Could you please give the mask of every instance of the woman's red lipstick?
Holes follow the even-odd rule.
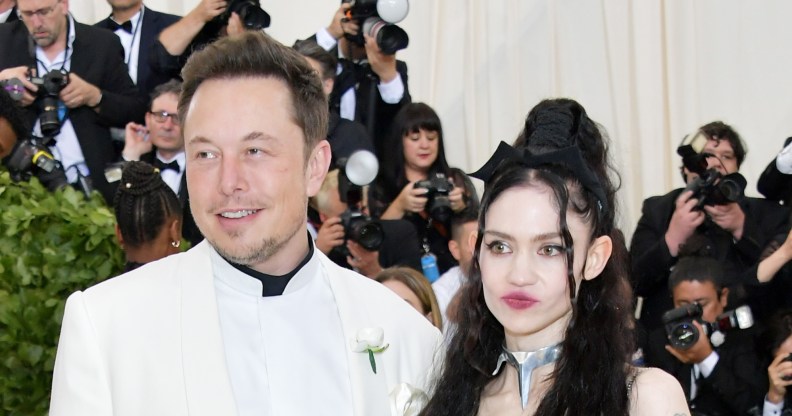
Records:
[[[519,310],[527,309],[538,303],[538,300],[525,293],[521,292],[510,292],[501,298],[504,303],[511,308]]]

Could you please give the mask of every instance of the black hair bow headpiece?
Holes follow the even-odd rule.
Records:
[[[601,215],[608,211],[606,196],[602,186],[596,176],[587,165],[578,147],[571,146],[546,153],[536,155],[532,154],[526,149],[518,150],[506,143],[501,141],[497,149],[487,162],[479,170],[469,175],[487,182],[500,165],[507,161],[516,161],[529,168],[551,165],[560,165],[571,171],[582,186],[594,194],[598,201],[598,207]]]

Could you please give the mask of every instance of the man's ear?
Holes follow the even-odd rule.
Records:
[[[478,236],[478,231],[472,231],[468,237],[468,246],[472,252],[475,252],[476,248],[476,243]]]
[[[720,292],[719,300],[724,309],[727,307],[728,301],[729,289],[725,287],[721,289],[721,294]]]
[[[458,260],[457,261],[461,258],[460,254],[460,248],[458,243],[454,240],[449,240],[448,245],[449,252],[450,252],[454,259]]]
[[[316,195],[319,191],[330,166],[331,156],[331,151],[330,146],[327,140],[321,140],[313,149],[307,163],[306,170],[307,188],[306,190],[309,197]]]
[[[589,280],[593,279],[600,275],[602,271],[605,267],[612,253],[613,244],[611,238],[608,236],[600,236],[593,240],[587,252],[586,260],[584,265],[583,276],[584,279]]]

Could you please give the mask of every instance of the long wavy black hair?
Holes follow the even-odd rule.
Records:
[[[559,212],[559,229],[565,248],[572,315],[561,345],[561,355],[552,374],[549,389],[538,406],[537,415],[574,415],[582,413],[601,415],[628,415],[629,403],[626,383],[630,371],[629,358],[634,349],[630,311],[632,294],[627,278],[627,258],[623,235],[614,227],[616,187],[609,174],[614,172],[608,160],[608,146],[599,126],[589,118],[581,105],[570,99],[553,99],[540,102],[528,115],[523,129],[514,147],[527,147],[534,155],[576,145],[605,192],[607,209],[599,210],[597,199],[591,191],[583,187],[574,174],[561,165],[547,165],[532,169],[520,162],[507,162],[498,167],[486,184],[479,217],[479,231],[468,281],[461,290],[460,323],[451,341],[441,373],[431,393],[431,399],[421,415],[476,415],[483,389],[497,377],[492,375],[504,341],[504,329],[487,307],[484,299],[479,259],[486,216],[489,208],[506,190],[517,187],[542,186],[551,189]],[[597,278],[582,281],[577,289],[572,269],[574,256],[572,239],[567,224],[567,212],[581,217],[591,228],[591,239],[606,235],[613,239],[613,252],[603,271]]]

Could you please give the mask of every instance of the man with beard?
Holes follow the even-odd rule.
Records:
[[[85,178],[90,178],[93,188],[101,192],[108,202],[112,202],[114,188],[107,182],[103,173],[106,165],[118,157],[111,139],[109,127],[122,127],[129,121],[141,118],[145,110],[145,101],[140,97],[134,84],[127,73],[123,58],[123,50],[117,37],[107,31],[78,23],[68,12],[69,0],[18,0],[16,6],[20,21],[0,25],[0,80],[19,79],[25,87],[21,100],[28,123],[33,127],[33,135],[42,136],[39,118],[44,114],[57,114],[59,132],[53,132],[55,143],[51,148],[53,154],[63,164],[69,184],[86,183]],[[57,87],[44,87],[32,83],[28,76],[42,77],[53,72],[69,73],[64,84]],[[57,94],[57,108],[43,106],[42,87],[51,95]]]
[[[328,170],[331,152],[326,138],[327,106],[318,76],[299,54],[261,33],[249,32],[220,40],[195,53],[183,70],[184,84],[179,102],[187,159],[187,179],[193,215],[206,240],[185,253],[173,255],[72,295],[67,302],[55,366],[50,414],[133,415],[145,414],[190,415],[375,415],[417,413],[435,350],[440,344],[440,333],[422,316],[382,285],[335,265],[316,249],[307,231],[307,199],[317,193]]]

